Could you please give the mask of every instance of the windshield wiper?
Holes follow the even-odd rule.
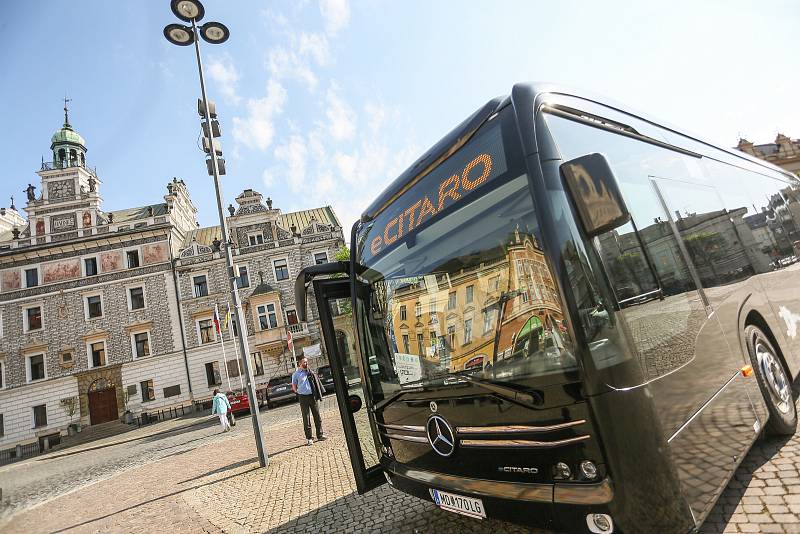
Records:
[[[488,380],[479,378],[469,375],[461,375],[460,377],[467,381],[492,392],[504,398],[524,405],[531,408],[538,409],[544,403],[543,396],[537,392],[533,394],[525,393],[511,387],[497,384]]]

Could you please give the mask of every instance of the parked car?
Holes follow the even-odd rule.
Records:
[[[267,387],[267,395],[266,400],[267,408],[269,409],[278,404],[286,402],[290,402],[296,400],[296,395],[292,389],[291,380],[291,376],[289,375],[273,377],[269,380]]]
[[[235,414],[246,413],[250,413],[250,406],[248,394],[245,391],[239,392],[228,391],[226,395],[231,405],[231,411]],[[264,402],[260,392],[256,392],[259,407],[263,406]]]
[[[334,382],[331,369],[329,365],[325,365],[318,368],[317,372],[323,385],[324,389],[324,393],[329,393],[334,392]]]

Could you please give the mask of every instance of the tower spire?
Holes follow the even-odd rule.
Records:
[[[64,100],[64,112],[65,116],[64,127],[70,127],[70,126],[68,118],[68,104],[71,100],[65,95]]]

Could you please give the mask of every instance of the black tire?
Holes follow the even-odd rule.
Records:
[[[765,428],[766,434],[777,435],[795,435],[797,424],[797,413],[792,392],[791,382],[787,371],[783,365],[776,349],[762,330],[755,326],[750,325],[745,328],[746,344],[754,372],[769,412],[769,420]]]

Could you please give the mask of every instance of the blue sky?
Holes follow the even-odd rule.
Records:
[[[217,101],[228,173],[223,182],[226,206],[243,188],[256,188],[285,212],[331,204],[347,230],[373,197],[417,157],[486,100],[508,92],[516,81],[545,80],[576,86],[606,95],[721,144],[733,146],[741,135],[756,143],[771,142],[778,131],[800,138],[799,76],[796,35],[800,22],[800,5],[796,1],[612,2],[531,2],[320,0],[270,2],[205,0],[206,20],[218,20],[231,28],[231,39],[223,45],[203,47],[211,100]],[[172,46],[161,36],[164,25],[175,21],[167,1],[15,1],[5,3],[0,28],[0,101],[5,124],[0,140],[6,157],[0,188],[0,206],[7,206],[12,194],[21,210],[26,183],[37,185],[41,155],[49,155],[50,136],[63,123],[63,96],[70,96],[70,122],[87,141],[89,163],[98,168],[106,211],[159,202],[172,176],[186,180],[203,227],[217,221],[212,185],[198,147],[199,124],[194,103],[200,92],[192,49]]]

